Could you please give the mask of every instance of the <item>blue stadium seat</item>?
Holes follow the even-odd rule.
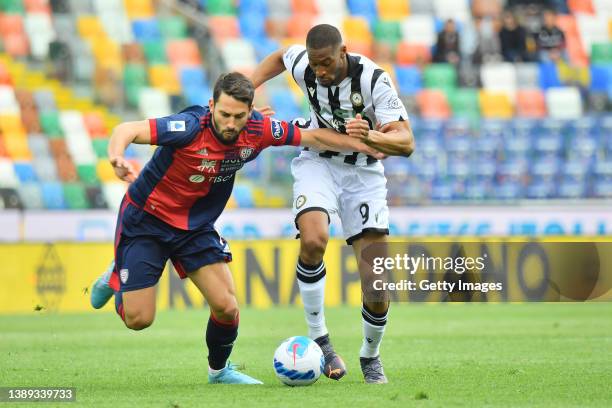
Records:
[[[184,88],[184,93],[188,104],[193,105],[208,106],[210,98],[212,98],[212,90],[207,86],[194,86],[192,87]]]
[[[528,169],[527,162],[525,159],[510,159],[498,163],[497,174],[505,180],[518,180],[526,174]]]
[[[414,172],[414,160],[408,160],[402,157],[388,157],[384,162],[384,166],[385,174],[389,177],[406,177]]]
[[[506,157],[525,157],[531,152],[532,144],[532,138],[527,135],[509,135],[508,137],[504,137],[503,142],[503,152]]]
[[[561,84],[556,64],[552,63],[540,63],[539,67],[540,87],[545,90],[551,87],[557,87],[561,86]]]
[[[595,180],[593,186],[593,196],[597,198],[612,198],[612,180],[607,179],[605,180]]]
[[[180,80],[182,89],[186,89],[190,87],[203,87],[207,85],[206,75],[203,69],[192,67],[186,67],[181,69],[180,74]]]
[[[607,92],[612,84],[612,65],[605,65],[595,64],[590,66],[590,70],[591,82],[589,87],[591,91]]]
[[[531,175],[538,178],[547,179],[552,179],[558,173],[560,165],[560,160],[555,157],[545,157],[547,158],[535,159],[531,164],[530,171]]]
[[[561,135],[551,134],[547,134],[543,135],[533,135],[533,149],[536,154],[541,155],[559,155],[564,147],[564,141]]]
[[[419,69],[415,66],[399,66],[395,65],[395,71],[397,82],[399,88],[400,94],[405,95],[413,95],[419,92],[423,88],[422,81],[421,73]]]
[[[535,120],[531,119],[521,118],[515,118],[512,122],[512,129],[515,135],[520,136],[530,135],[535,132],[539,131],[539,122]]]
[[[430,181],[434,179],[438,175],[439,171],[438,165],[436,161],[432,160],[425,159],[416,164],[416,172],[420,179],[426,181]]]
[[[252,188],[248,185],[242,184],[235,184],[232,194],[238,206],[242,208],[253,208],[254,206],[253,192]]]
[[[531,199],[548,199],[556,197],[556,187],[554,182],[549,180],[536,180],[527,186],[526,192],[526,196]]]
[[[467,136],[454,136],[446,138],[446,150],[449,155],[458,156],[467,156],[471,151],[472,147],[471,138]]]
[[[492,180],[497,172],[497,164],[496,160],[486,157],[482,157],[477,160],[473,161],[473,163],[471,171],[471,175],[478,180]]]
[[[448,161],[447,174],[454,179],[467,179],[470,175],[470,160],[452,159]]]
[[[600,159],[595,162],[593,171],[597,179],[605,179],[612,180],[612,157],[607,159]]]
[[[297,117],[301,116],[301,112],[295,100],[293,93],[290,91],[277,90],[272,92],[270,96],[270,101],[273,108],[276,112],[275,118],[276,117],[283,120],[289,121]]]
[[[158,22],[156,19],[151,19],[147,20],[136,20],[132,21],[132,29],[135,37],[137,41],[141,42],[152,41],[160,41],[162,37]]]
[[[45,207],[42,196],[41,184],[36,182],[30,183],[25,183],[19,186],[19,193],[21,200],[23,204],[26,209],[44,209]]]
[[[501,138],[493,135],[487,136],[480,136],[473,139],[473,151],[476,156],[479,160],[485,157],[488,158],[494,157],[500,149]]]
[[[253,43],[253,44],[258,62],[259,62],[263,59],[268,55],[280,48],[280,44],[276,41],[272,39],[268,38],[260,38],[259,40]]]
[[[478,180],[471,180],[470,182],[466,183],[466,187],[464,195],[465,198],[471,200],[483,200],[491,197],[492,191],[492,183],[485,180]]]
[[[265,17],[259,14],[241,13],[238,19],[240,30],[242,35],[246,38],[250,40],[255,43],[266,37],[265,22]]]
[[[370,22],[370,26],[377,18],[377,8],[375,0],[348,0],[347,3],[350,14],[357,16],[362,16],[366,18]]]
[[[42,197],[45,208],[50,209],[66,209],[67,207],[61,183],[55,182],[48,182],[42,184]]]
[[[499,200],[517,200],[523,197],[523,187],[519,182],[513,181],[496,184],[494,190],[494,197]]]
[[[569,142],[566,147],[566,156],[579,156],[585,158],[589,158],[594,156],[598,148],[598,142],[595,136],[586,135],[584,136],[579,136],[571,137]]]
[[[262,152],[264,153],[258,155],[255,159],[245,164],[245,166],[241,169],[240,176],[257,182],[257,178],[258,179],[263,176],[264,162],[265,162],[266,152]]]
[[[593,165],[593,161],[589,159],[579,158],[574,159],[567,159],[561,167],[561,172],[562,176],[566,179],[571,179],[577,181],[582,181],[591,173]]]
[[[454,194],[454,190],[453,185],[448,179],[444,178],[438,178],[432,181],[431,192],[430,198],[435,201],[449,201],[453,200]]]
[[[37,177],[33,167],[31,163],[27,162],[14,162],[14,168],[18,178],[19,178],[20,183],[34,182],[37,181]]]
[[[561,181],[558,190],[558,194],[559,198],[570,199],[575,199],[582,198],[586,196],[586,187],[584,181],[580,181],[572,179],[565,179]]]
[[[258,16],[263,19],[267,16],[269,12],[268,9],[267,2],[263,0],[240,0],[238,3],[238,10],[240,14],[253,14]]]

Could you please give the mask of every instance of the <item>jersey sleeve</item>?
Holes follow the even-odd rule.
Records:
[[[384,125],[388,123],[408,119],[408,114],[394,87],[390,77],[388,73],[383,72],[377,80],[372,91],[373,106],[375,113],[377,122],[381,125]]]
[[[301,53],[307,49],[303,46],[297,45],[293,45],[288,48],[283,55],[283,60],[286,70],[291,73],[293,69],[294,64]]]
[[[301,142],[301,134],[299,128],[293,124],[265,116],[264,121],[263,132],[261,146],[262,149],[271,146],[282,146],[284,145],[299,146]]]
[[[200,122],[201,112],[188,109],[179,113],[164,117],[152,119],[148,119],[151,133],[151,144],[154,145],[182,147],[189,145],[200,131]]]

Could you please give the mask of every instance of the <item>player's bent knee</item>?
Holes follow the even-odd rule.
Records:
[[[146,316],[143,314],[130,315],[126,314],[125,319],[125,324],[128,328],[136,331],[145,329],[152,324],[154,319],[153,316]]]
[[[300,254],[303,261],[310,264],[320,262],[325,252],[328,240],[328,236],[327,232],[320,232],[316,233],[307,233],[301,237],[301,243]]]
[[[234,321],[237,317],[239,312],[239,308],[235,297],[232,296],[225,299],[219,304],[215,305],[211,305],[212,311],[216,319],[229,322]]]

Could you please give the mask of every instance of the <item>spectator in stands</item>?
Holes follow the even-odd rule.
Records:
[[[561,59],[567,60],[565,36],[562,30],[559,29],[556,25],[556,12],[549,9],[544,11],[543,16],[543,25],[536,37],[539,57],[540,61],[545,62],[553,61],[555,62]]]
[[[438,35],[438,37],[433,58],[433,62],[444,63],[449,63],[456,65],[460,62],[459,35],[457,31],[455,22],[451,19],[448,19],[445,23],[443,29]]]
[[[510,62],[523,62],[528,61],[527,48],[527,34],[525,29],[519,25],[513,13],[509,11],[503,12],[502,23],[502,28],[499,33],[500,42],[502,55],[505,61]]]
[[[483,18],[476,18],[475,22],[477,37],[477,49],[472,60],[476,64],[482,64],[482,63],[499,61],[501,58],[498,31],[496,20],[490,17]]]

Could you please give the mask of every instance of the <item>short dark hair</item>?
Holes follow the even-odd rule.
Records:
[[[334,26],[327,24],[320,24],[311,28],[307,34],[306,41],[306,48],[319,49],[324,48],[329,46],[336,47],[342,44],[342,38],[339,30]]]
[[[250,107],[253,102],[255,92],[253,83],[244,75],[238,72],[222,73],[215,83],[213,93],[213,99],[216,104],[222,92],[231,97],[237,100],[245,103]]]

